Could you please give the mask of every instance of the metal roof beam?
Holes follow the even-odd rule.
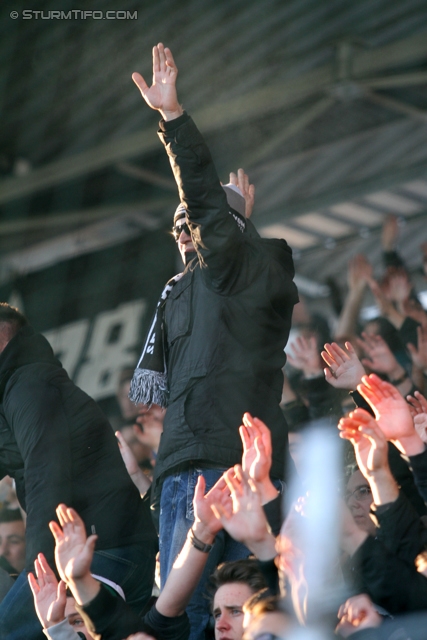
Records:
[[[41,190],[135,156],[141,156],[159,148],[154,129],[150,127],[144,131],[136,132],[117,141],[110,141],[79,154],[63,158],[35,170],[28,176],[8,178],[0,182],[0,204],[17,198],[24,197]],[[211,105],[194,113],[194,117],[202,131],[206,133],[250,119],[288,108],[311,96],[317,95],[332,85],[336,80],[334,64],[328,64],[317,68],[301,76],[278,83],[236,98],[227,102]],[[386,46],[367,50],[357,50],[352,61],[353,79],[362,79],[364,75],[378,73],[387,69],[410,64],[426,58],[425,32]]]
[[[360,199],[367,195],[378,191],[400,187],[405,183],[418,178],[423,178],[427,179],[427,162],[423,162],[415,165],[407,169],[398,171],[388,171],[384,174],[368,180],[363,181],[353,186],[342,188],[334,188],[326,193],[316,197],[284,205],[278,210],[267,212],[263,212],[262,221],[262,225],[269,225],[286,221],[295,216],[302,213],[320,211],[327,209],[337,204]],[[255,218],[254,223],[258,224],[259,220]]]

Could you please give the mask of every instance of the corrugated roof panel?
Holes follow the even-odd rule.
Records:
[[[310,213],[299,216],[293,220],[294,223],[304,227],[315,232],[320,233],[326,236],[330,236],[335,238],[354,233],[354,227],[327,217],[318,213]]]
[[[427,198],[427,181],[423,180],[417,180],[415,181],[409,182],[402,185],[405,190],[411,191],[420,196]]]
[[[402,215],[408,215],[413,214],[422,209],[422,205],[420,203],[398,195],[390,191],[382,191],[365,196],[363,199],[387,210],[391,213],[396,213]]]
[[[259,230],[262,236],[268,238],[285,238],[289,245],[295,248],[302,249],[314,246],[318,243],[318,238],[283,224],[276,224],[263,227]]]
[[[372,227],[379,225],[383,222],[384,218],[383,214],[353,202],[344,202],[330,208],[331,212],[344,218],[349,221],[360,225]]]

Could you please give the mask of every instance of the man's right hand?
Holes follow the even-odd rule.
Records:
[[[328,367],[324,369],[325,377],[328,383],[335,388],[342,389],[355,390],[365,374],[364,368],[350,342],[346,342],[343,350],[337,343],[325,344],[321,355]]]
[[[60,526],[54,521],[49,522],[49,527],[56,541],[55,554],[56,565],[61,578],[70,588],[78,604],[83,605],[93,599],[97,594],[100,588],[99,584],[91,575],[90,568],[93,557],[97,536],[92,535],[87,538],[84,523],[75,510],[61,503],[56,510]]]
[[[153,109],[160,111],[165,121],[172,120],[182,115],[183,110],[178,101],[176,87],[176,81],[178,70],[176,66],[170,49],[164,47],[162,43],[153,47],[153,79],[151,88],[147,85],[143,77],[138,73],[133,73],[131,77],[140,90],[141,94],[148,105]]]

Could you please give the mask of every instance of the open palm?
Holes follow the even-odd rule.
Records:
[[[132,78],[139,89],[146,103],[153,109],[165,112],[172,112],[178,110],[179,106],[176,89],[176,80],[178,72],[170,49],[164,47],[160,42],[157,46],[153,47],[153,78],[151,87],[149,87],[142,76],[138,73],[133,73]]]

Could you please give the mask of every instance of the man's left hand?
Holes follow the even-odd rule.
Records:
[[[230,174],[230,183],[238,187],[240,190],[245,200],[245,216],[247,219],[250,218],[253,210],[255,198],[255,186],[249,183],[249,177],[242,168],[239,168],[236,174],[232,172]]]

